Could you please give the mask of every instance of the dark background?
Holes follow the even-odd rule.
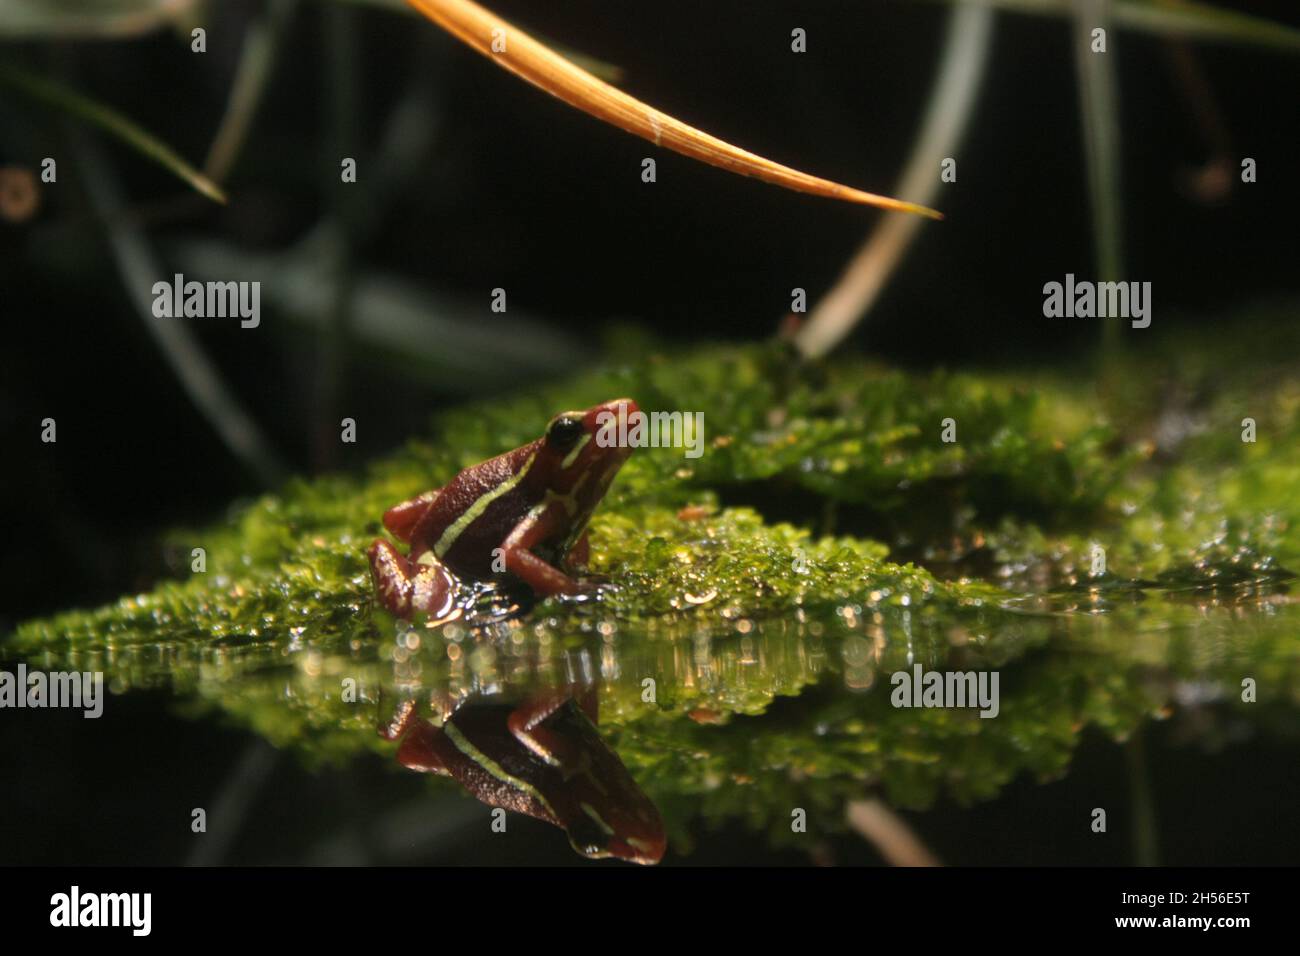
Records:
[[[230,178],[228,207],[193,200],[171,176],[114,143],[106,149],[153,241],[213,235],[251,249],[287,248],[323,219],[349,212],[340,189],[367,190],[368,162],[399,98],[426,96],[432,144],[353,249],[354,268],[397,273],[430,289],[482,303],[483,324],[491,288],[575,342],[574,367],[598,353],[610,320],[641,322],[671,349],[706,339],[752,340],[772,335],[797,285],[816,302],[880,216],[874,211],[785,191],[703,166],[606,126],[526,86],[417,18],[314,2],[300,4],[256,125]],[[263,491],[199,417],[127,300],[56,117],[0,92],[0,161],[37,167],[43,155],[60,156],[60,179],[31,223],[0,223],[0,428],[4,436],[1,631],[32,615],[108,601],[166,574],[155,541],[164,528],[218,518],[231,500]],[[891,193],[927,102],[947,14],[943,4],[822,0],[816,2],[612,4],[589,0],[544,5],[499,0],[497,12],[570,47],[623,67],[623,89],[714,134],[798,168],[876,192]],[[846,346],[914,366],[1072,362],[1097,343],[1095,324],[1042,319],[1042,283],[1094,271],[1069,21],[1000,14],[986,84],[959,155],[958,182],[939,193],[946,222],[928,225],[871,315]],[[1126,278],[1154,283],[1154,326],[1125,334],[1129,346],[1200,325],[1224,325],[1250,303],[1297,301],[1296,57],[1221,43],[1193,47],[1228,126],[1235,187],[1223,203],[1206,205],[1189,196],[1184,177],[1207,158],[1205,141],[1170,68],[1165,40],[1113,29],[1122,103]],[[208,322],[198,334],[228,382],[297,473],[357,468],[423,428],[436,408],[502,388],[490,379],[475,390],[417,379],[345,352],[337,394],[320,402],[324,347],[265,308],[260,329]],[[117,860],[123,839],[156,812],[137,773],[209,794],[248,745],[246,737],[166,718],[176,750],[139,749],[122,777],[122,741],[154,739],[157,706],[123,699],[88,739],[79,723],[48,738],[49,765],[24,761],[24,803],[0,815],[25,829],[18,859]],[[202,159],[223,109],[240,39],[256,3],[215,4],[203,58],[170,33],[130,41],[0,45],[32,68],[71,64],[78,87],[115,106],[193,160]],[[988,807],[946,817],[956,830],[1052,821],[1053,791],[1025,783]],[[105,794],[78,825],[54,834],[50,810],[70,788],[59,764],[75,755],[78,784]],[[1217,822],[1224,843],[1194,857],[1198,862],[1262,861],[1278,845],[1250,827],[1243,833]],[[363,808],[369,799],[340,797],[341,776],[318,778],[279,761],[280,803],[325,794]],[[1211,811],[1215,785],[1195,779],[1196,760],[1172,773],[1168,793],[1196,799],[1176,819]],[[1090,759],[1114,784],[1113,751],[1089,745],[1060,799],[1086,801]],[[2,759],[30,753],[31,719],[0,721]],[[340,410],[361,422],[358,445],[318,441]],[[1242,748],[1215,764],[1228,787],[1239,763],[1257,769],[1276,762]],[[1283,22],[1300,22],[1292,4],[1262,1],[1248,9]],[[955,862],[988,844],[956,837],[938,851]],[[1007,861],[1046,862],[1028,842],[1006,840]],[[360,184],[338,184],[339,156],[359,159]],[[176,846],[137,848],[141,861],[184,859]],[[1260,182],[1242,187],[1234,163],[1256,157]],[[58,445],[39,443],[39,421],[58,419]],[[809,53],[789,52],[790,29],[808,30]],[[658,160],[658,183],[640,182],[642,157]],[[1086,858],[1123,863],[1121,853],[1079,848]],[[268,855],[293,858],[292,844]]]

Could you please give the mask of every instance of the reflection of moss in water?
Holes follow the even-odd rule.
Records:
[[[759,637],[750,654],[764,660],[774,658],[772,644],[797,643],[799,651],[786,647],[782,659],[799,659],[817,645],[823,665],[821,682],[795,699],[775,701],[761,718],[738,717],[721,726],[683,724],[673,712],[640,718],[625,727],[618,749],[630,765],[653,768],[645,777],[671,822],[699,813],[711,819],[744,818],[768,831],[774,840],[798,843],[789,826],[792,808],[807,809],[813,831],[841,827],[843,800],[879,790],[895,805],[925,809],[941,791],[963,803],[991,797],[1022,771],[1044,780],[1064,774],[1082,729],[1091,726],[1122,740],[1147,719],[1196,714],[1202,736],[1226,721],[1257,718],[1293,735],[1300,727],[1300,654],[1293,639],[1300,613],[1282,597],[1221,606],[1156,598],[1096,616],[984,613],[922,636],[895,610],[880,620],[812,640],[802,636]],[[891,674],[909,671],[913,661],[928,669],[997,670],[1000,678],[1000,714],[983,720],[972,710],[893,708]],[[1260,704],[1240,704],[1240,681],[1248,676],[1258,683]]]
[[[1235,385],[1223,367],[1192,368],[1172,399],[1158,376],[1133,371],[1112,398],[1118,428],[1099,418],[1082,382],[1059,376],[1020,390],[997,374],[910,376],[850,361],[798,372],[773,349],[713,349],[589,375],[533,398],[467,409],[438,419],[435,442],[415,442],[362,477],[306,481],[242,507],[224,525],[174,536],[180,551],[205,547],[209,572],[96,611],[74,612],[20,627],[8,647],[40,666],[104,669],[117,690],[167,683],[313,760],[340,759],[363,749],[392,750],[373,733],[383,697],[548,682],[579,658],[603,675],[603,725],[683,840],[691,818],[744,818],[780,838],[795,807],[807,809],[813,832],[839,826],[842,800],[877,788],[898,805],[924,807],[942,791],[966,801],[990,797],[1021,771],[1047,778],[1064,772],[1082,727],[1094,725],[1119,738],[1173,706],[1187,681],[1232,702],[1244,676],[1260,682],[1259,713],[1289,729],[1300,688],[1295,605],[1276,589],[1281,565],[1300,560],[1300,385],[1289,372]],[[554,411],[631,393],[643,407],[705,412],[707,448],[698,460],[666,448],[634,454],[593,524],[593,569],[617,585],[594,603],[545,602],[525,618],[476,633],[464,626],[408,632],[372,611],[364,552],[387,505],[446,480],[459,468],[534,438]],[[888,677],[914,660],[929,669],[999,669],[1002,713],[985,721],[968,711],[894,709]],[[1094,580],[1086,570],[1094,542],[1106,548],[1107,576]],[[888,560],[890,547],[931,564],[939,575]],[[1257,444],[1239,442],[1240,419],[1249,414],[1260,423]],[[835,538],[763,519],[781,513]],[[956,420],[958,443],[938,440],[944,418]],[[340,699],[346,678],[358,682],[358,703]],[[852,535],[858,528],[878,531],[888,546]],[[656,681],[653,703],[643,700],[647,676]],[[1152,583],[1188,592],[1166,597]]]

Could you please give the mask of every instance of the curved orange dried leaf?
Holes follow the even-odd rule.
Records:
[[[806,193],[939,219],[943,215],[927,207],[859,190],[787,167],[742,149],[695,128],[632,97],[583,70],[515,26],[469,0],[407,0],[415,9],[497,64],[574,107],[651,142],[713,166]]]

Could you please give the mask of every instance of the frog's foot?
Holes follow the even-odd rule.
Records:
[[[389,542],[379,539],[374,542],[368,552],[373,578],[379,600],[388,611],[397,617],[409,619],[415,612],[441,618],[449,611],[456,595],[456,578],[428,551],[414,562],[400,555]]]
[[[575,589],[571,594],[592,597],[613,586],[611,579],[607,575],[594,574],[582,569],[582,576],[575,579]]]
[[[396,741],[406,734],[418,719],[416,701],[412,699],[406,699],[400,704],[388,723],[379,725],[377,729],[379,736],[388,741]],[[381,693],[381,707],[382,705],[382,691]]]
[[[588,569],[590,549],[588,532],[584,531],[567,555],[562,568],[574,581],[574,589],[570,593],[578,595],[594,595],[611,582],[605,576],[591,574]]]

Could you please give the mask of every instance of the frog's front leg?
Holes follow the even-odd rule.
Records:
[[[388,611],[397,617],[409,619],[414,612],[440,617],[448,611],[456,593],[456,579],[430,552],[425,552],[414,562],[398,553],[389,542],[379,539],[374,542],[368,552],[372,573],[380,600]]]
[[[517,524],[502,544],[502,548],[506,570],[523,580],[538,594],[545,597],[557,594],[577,594],[582,588],[576,580],[537,556],[530,549],[559,534],[569,518],[560,501],[553,502],[532,511]]]
[[[596,723],[598,702],[596,688],[592,686],[579,693],[561,690],[536,695],[526,700],[508,716],[507,725],[513,736],[547,763],[560,769],[565,780],[590,767],[590,760],[585,750],[578,744],[547,726],[547,721],[572,700],[592,723]]]
[[[585,569],[589,562],[590,553],[589,532],[584,530],[571,549],[566,559],[569,567]]]

